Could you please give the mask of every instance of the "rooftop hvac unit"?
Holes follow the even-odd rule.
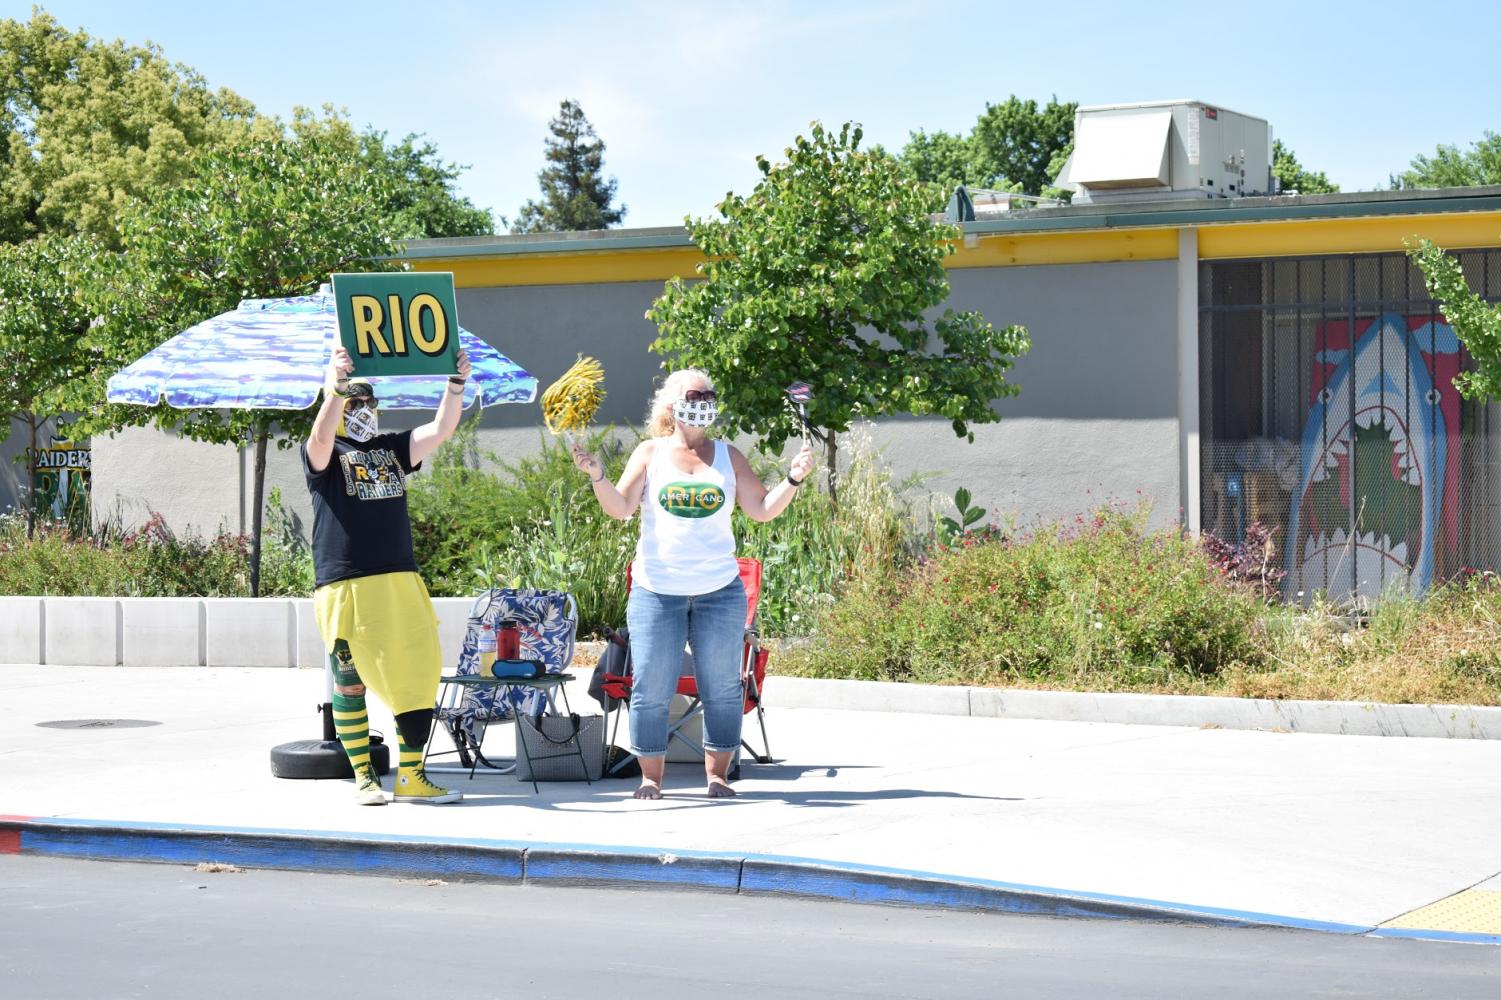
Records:
[[[1056,186],[1077,192],[1073,203],[1090,203],[1236,197],[1272,194],[1271,159],[1271,128],[1266,121],[1193,100],[1085,107],[1075,111],[1075,147],[1058,178]]]

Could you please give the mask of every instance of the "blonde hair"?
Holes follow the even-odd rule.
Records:
[[[672,405],[681,398],[685,384],[691,381],[702,380],[710,390],[715,388],[710,376],[702,369],[690,368],[672,372],[653,396],[648,407],[646,426],[648,436],[654,438],[666,437],[674,434],[675,422]]]

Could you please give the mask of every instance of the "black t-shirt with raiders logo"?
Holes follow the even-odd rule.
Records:
[[[410,430],[379,435],[361,444],[337,436],[328,466],[319,474],[310,467],[305,442],[301,447],[302,463],[313,505],[312,549],[317,587],[342,580],[402,571],[416,572],[405,486],[405,476],[421,466],[410,462]]]

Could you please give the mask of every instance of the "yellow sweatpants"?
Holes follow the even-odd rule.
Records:
[[[442,665],[436,616],[429,594],[420,576],[412,572],[397,572],[335,582],[316,589],[313,597],[315,614],[326,651],[331,654],[336,640],[342,639],[348,644],[354,665],[363,683],[395,714],[433,707]]]

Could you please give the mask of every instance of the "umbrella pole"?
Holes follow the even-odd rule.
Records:
[[[253,479],[253,500],[250,561],[250,597],[259,597],[262,544],[263,497],[266,454],[268,435],[267,429],[261,426],[256,437]]]

